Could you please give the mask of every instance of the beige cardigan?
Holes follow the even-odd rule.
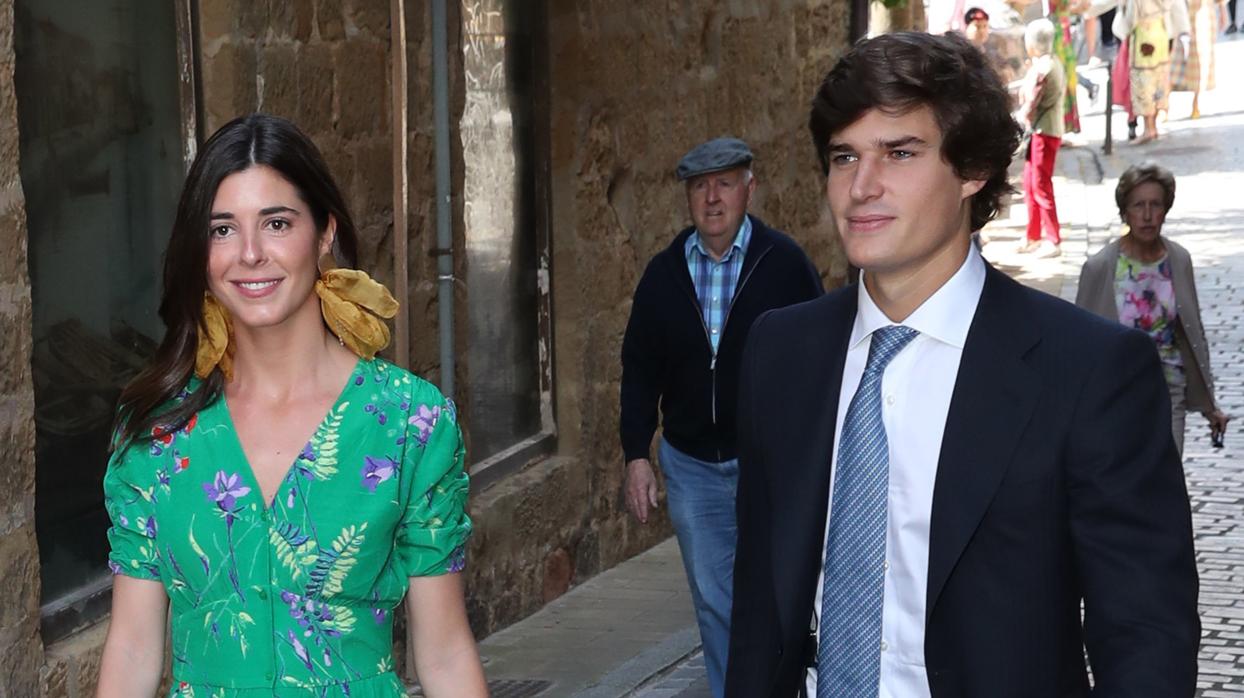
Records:
[[[1213,390],[1213,379],[1195,285],[1191,256],[1185,248],[1163,236],[1162,239],[1170,259],[1178,322],[1175,335],[1187,380],[1186,394],[1188,410],[1204,412],[1216,409]],[[1116,298],[1115,275],[1120,249],[1120,241],[1115,239],[1087,260],[1082,267],[1075,304],[1100,316],[1117,322],[1119,317]]]

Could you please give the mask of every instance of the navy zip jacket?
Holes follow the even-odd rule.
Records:
[[[663,437],[676,449],[702,461],[719,462],[736,458],[736,401],[741,357],[747,334],[754,320],[764,311],[814,299],[823,294],[823,288],[814,266],[797,243],[749,214],[753,228],[731,305],[728,310],[715,361],[685,254],[685,244],[695,227],[684,229],[669,247],[651,259],[637,287],[622,347],[621,438],[626,461],[650,457],[650,444],[657,425],[658,405],[662,414]]]

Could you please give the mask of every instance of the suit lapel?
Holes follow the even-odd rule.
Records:
[[[823,320],[806,329],[809,341],[796,343],[798,349],[790,354],[789,371],[785,384],[794,387],[787,395],[778,397],[784,407],[780,417],[782,426],[774,430],[777,457],[770,465],[773,509],[770,543],[774,552],[772,572],[783,636],[788,637],[808,627],[822,553],[824,530],[828,506],[830,469],[842,373],[857,305],[857,288],[852,286],[821,300],[826,309]]]
[[[1039,339],[1019,284],[989,266],[984,287],[964,348],[945,427],[934,488],[931,519],[926,619],[930,617],[947,579],[983,517],[1011,461],[1020,438],[1033,414],[1041,387],[1037,376],[1022,358]]]

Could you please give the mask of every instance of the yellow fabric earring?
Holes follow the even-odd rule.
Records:
[[[389,344],[390,332],[383,319],[393,319],[399,308],[398,302],[385,287],[360,270],[337,268],[331,254],[325,254],[320,258],[319,267],[321,274],[314,287],[321,300],[322,314],[327,325],[343,344],[360,357],[370,359]]]
[[[201,320],[198,331],[198,342],[195,361],[195,375],[201,379],[206,379],[215,367],[219,366],[226,380],[232,378],[232,349],[230,345],[231,325],[227,310],[209,293],[205,293]]]

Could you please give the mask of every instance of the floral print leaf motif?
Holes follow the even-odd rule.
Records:
[[[189,543],[192,549],[197,555],[202,566],[205,575],[210,575],[211,568],[209,558],[196,540],[194,534],[194,521],[195,517],[191,515],[189,526],[187,527]]]
[[[346,635],[353,631],[356,623],[356,618],[351,608],[347,606],[342,606],[332,605],[332,618],[324,621],[321,626],[330,634],[337,633],[335,634]]]
[[[297,580],[302,576],[304,567],[315,563],[318,557],[315,550],[315,542],[297,526],[289,522],[283,522],[269,530],[269,541],[277,558],[286,568],[290,574],[291,580]]]
[[[328,574],[324,591],[330,596],[341,594],[345,579],[350,571],[357,563],[357,555],[365,539],[364,532],[368,526],[365,522],[357,527],[351,526],[343,529],[341,533],[332,543],[332,549],[338,554]]]
[[[305,459],[306,452],[300,457],[301,464],[317,479],[327,479],[337,473],[339,429],[349,406],[349,402],[343,402],[334,409],[317,429],[311,441],[317,445],[314,455],[314,459]]]
[[[397,461],[387,457],[379,457],[365,456],[365,464],[361,472],[363,487],[374,495],[377,485],[391,479],[396,473],[399,467]]]

